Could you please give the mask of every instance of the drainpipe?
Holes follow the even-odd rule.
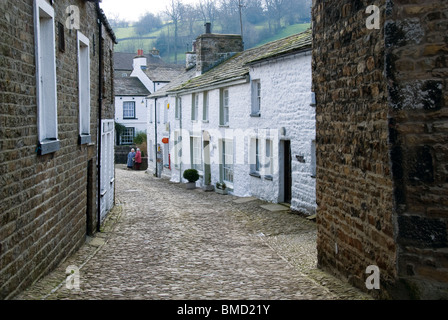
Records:
[[[183,142],[182,137],[183,133],[182,128],[182,103],[180,103],[179,106],[179,117],[180,123],[179,121],[180,129],[180,135],[182,143],[181,146],[181,150],[182,150]],[[179,182],[182,183],[182,166],[183,162],[182,159],[184,152],[183,154],[183,150],[181,154],[179,166]],[[180,99],[181,99],[177,94],[175,100]],[[176,102],[177,104],[177,101]]]
[[[155,177],[158,177],[158,165],[157,160],[158,162],[157,153],[157,98],[155,98],[154,103],[154,112],[155,116],[154,120],[155,128],[155,152],[154,156],[155,164]]]
[[[97,15],[97,19],[99,30],[99,64],[98,91],[98,100],[99,104],[98,111],[98,153],[97,157],[98,161],[97,170],[97,195],[98,199],[97,212],[97,231],[100,232],[101,212],[101,149],[102,145],[101,144],[102,106],[103,99],[102,92],[103,85],[102,74],[103,54],[102,31],[102,24],[100,16],[101,12],[100,11],[99,2],[96,2]]]

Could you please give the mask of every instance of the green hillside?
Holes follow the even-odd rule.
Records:
[[[137,49],[142,49],[147,52],[155,47],[162,51],[162,58],[167,62],[174,63],[173,45],[171,43],[171,48],[160,48],[160,39],[169,35],[172,36],[174,32],[174,28],[172,24],[166,23],[163,27],[155,31],[140,35],[137,34],[133,26],[118,28],[113,28],[119,44],[115,45],[115,52],[137,52]],[[268,42],[283,38],[303,31],[310,27],[310,23],[288,25],[282,28],[274,35],[263,36],[261,31],[267,28],[266,24],[252,25],[249,34],[245,36],[246,49],[264,44]],[[178,63],[183,63],[185,60],[185,52],[191,49],[191,41],[196,37],[187,37],[182,33],[186,30],[180,29],[179,35]],[[203,29],[202,23],[198,22],[194,27],[198,37]],[[216,26],[213,30],[214,33],[221,33],[220,27]],[[249,39],[253,34],[257,34],[255,39]]]

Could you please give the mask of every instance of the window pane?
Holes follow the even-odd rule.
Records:
[[[129,101],[123,103],[123,118],[135,118],[135,102],[131,101]]]

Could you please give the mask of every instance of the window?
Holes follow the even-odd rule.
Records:
[[[191,120],[198,120],[199,100],[199,95],[194,93],[192,95],[192,107]]]
[[[65,40],[64,25],[60,22],[57,23],[58,35],[58,47],[60,52],[65,52]]]
[[[190,138],[191,156],[191,168],[199,171],[203,171],[202,154],[201,138],[199,137],[192,137]]]
[[[153,111],[153,107],[151,103],[149,106],[149,123],[153,123],[154,114]],[[154,102],[155,104],[155,100],[153,100]]]
[[[257,137],[257,139],[251,139],[251,146],[250,167],[251,175],[259,177],[261,175],[259,174],[260,168],[260,141]]]
[[[229,93],[228,89],[221,89],[220,94],[220,125],[225,125],[226,127],[229,123]]]
[[[316,176],[316,141],[314,140],[312,140],[311,145],[311,177],[315,178]]]
[[[180,119],[182,104],[182,98],[180,97],[176,97],[175,108],[175,119]]]
[[[58,136],[57,107],[56,65],[55,54],[55,32],[54,11],[53,7],[43,0],[35,0],[34,13],[34,22],[36,50],[35,56],[36,58],[36,77],[38,124],[39,154],[43,155],[57,151],[60,147]]]
[[[132,144],[133,142],[134,135],[135,131],[135,128],[131,128],[126,128],[120,138],[120,144],[124,145],[128,144]]]
[[[179,131],[177,129],[174,133],[174,164],[175,168],[179,168],[181,156],[181,136]]]
[[[126,101],[124,102],[123,103],[123,119],[135,119],[135,101]]]
[[[91,143],[90,128],[90,108],[91,110],[90,101],[90,62],[89,39],[80,32],[78,31],[78,38],[77,42],[78,50],[78,77],[79,99],[79,144]]]
[[[251,116],[258,116],[260,115],[261,101],[261,85],[260,80],[255,80],[253,81],[252,82],[252,101]]]
[[[170,163],[169,157],[170,159],[169,152],[169,144],[167,143],[163,143],[163,166],[167,168],[170,168]]]
[[[203,121],[208,121],[209,119],[209,95],[208,91],[205,91],[203,94]]]
[[[233,141],[229,140],[222,140],[222,156],[221,175],[222,179],[224,182],[233,183],[234,166],[233,165]]]
[[[149,161],[153,161],[154,153],[154,148],[152,140],[149,140],[148,146],[149,148],[148,152],[149,154]]]
[[[266,140],[266,147],[265,154],[266,154],[265,161],[265,175],[267,175],[272,176],[273,174],[274,169],[273,156],[273,141],[271,140]]]
[[[168,100],[165,100],[164,105],[164,123],[165,125],[168,121]]]

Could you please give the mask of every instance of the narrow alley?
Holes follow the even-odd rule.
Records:
[[[369,299],[369,296],[340,281],[316,268],[316,223],[289,211],[287,207],[273,206],[255,198],[241,198],[204,191],[200,189],[188,190],[183,185],[156,178],[142,171],[127,170],[121,165],[116,165],[116,205],[100,232],[88,240],[78,252],[63,263],[53,272],[16,297],[17,300],[58,300],[62,299],[79,300],[89,299],[102,300],[118,299],[173,300],[204,300],[208,299],[265,300]],[[78,284],[66,281],[66,270],[75,267]]]

